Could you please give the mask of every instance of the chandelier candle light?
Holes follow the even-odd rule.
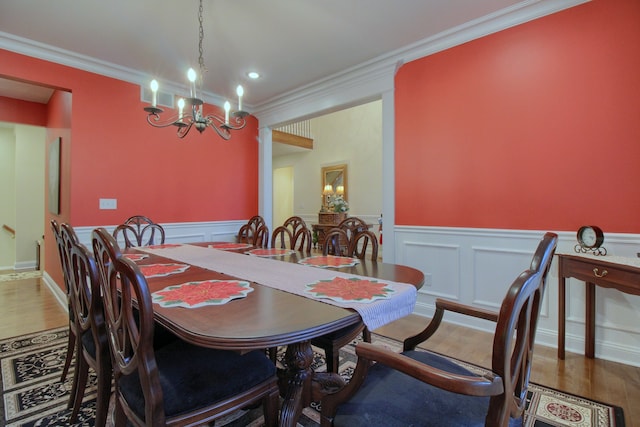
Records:
[[[187,73],[190,89],[190,97],[178,99],[178,114],[162,122],[160,115],[165,111],[157,106],[157,93],[159,85],[156,79],[152,80],[150,86],[152,93],[152,104],[143,109],[148,113],[147,120],[150,125],[159,128],[176,126],[178,137],[183,138],[187,135],[193,126],[201,133],[208,127],[212,128],[221,137],[225,140],[231,139],[231,130],[239,130],[245,127],[246,123],[245,117],[250,114],[242,109],[242,98],[244,94],[244,88],[239,84],[236,90],[238,98],[238,110],[231,112],[231,105],[228,100],[224,104],[224,118],[214,114],[203,115],[203,100],[197,97],[196,86],[197,75],[194,69],[190,68]],[[204,65],[202,44],[204,36],[203,25],[203,11],[202,0],[200,0],[198,17],[199,21],[199,54],[200,76],[201,81],[206,70]]]

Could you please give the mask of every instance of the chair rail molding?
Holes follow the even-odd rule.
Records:
[[[175,223],[159,223],[165,229],[165,243],[187,243],[211,241],[234,241],[239,228],[249,220],[245,220],[223,221],[201,222]],[[91,246],[91,234],[93,230],[99,227],[103,227],[112,233],[117,225],[100,225],[96,226],[73,227],[81,243]]]

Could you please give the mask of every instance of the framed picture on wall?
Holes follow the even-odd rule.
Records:
[[[61,138],[55,138],[49,146],[48,155],[49,174],[48,181],[48,193],[49,209],[50,213],[58,215],[60,212],[60,150]]]

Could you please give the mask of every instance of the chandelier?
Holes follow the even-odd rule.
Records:
[[[143,109],[148,113],[147,120],[150,125],[159,128],[173,126],[177,127],[177,137],[184,138],[194,126],[201,134],[207,127],[215,130],[217,134],[225,140],[229,140],[231,136],[230,131],[244,128],[246,124],[245,118],[249,113],[242,110],[242,103],[243,89],[241,85],[237,86],[238,110],[232,112],[229,101],[224,102],[224,117],[213,114],[204,115],[203,110],[204,101],[197,96],[196,87],[197,76],[194,69],[190,68],[187,73],[187,77],[190,83],[190,97],[178,99],[178,114],[164,120],[159,116],[165,111],[157,106],[157,93],[159,85],[156,79],[152,80],[150,85],[152,92],[152,104]],[[203,2],[200,0],[198,16],[199,24],[199,48],[200,88],[202,89],[203,76],[206,71],[203,58],[203,40],[204,36],[203,25]]]

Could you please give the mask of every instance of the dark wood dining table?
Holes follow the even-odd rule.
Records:
[[[236,299],[222,305],[211,305],[190,309],[162,306],[154,303],[155,320],[187,342],[207,347],[243,352],[286,345],[285,369],[279,372],[279,381],[283,402],[280,415],[280,426],[295,426],[303,408],[320,399],[324,394],[334,392],[344,386],[344,380],[337,374],[313,371],[311,367],[313,356],[310,339],[362,322],[360,314],[354,310],[333,305],[261,284],[256,280],[250,283],[253,290],[244,298]],[[424,275],[419,270],[406,266],[360,259],[359,264],[335,270],[343,273],[414,285],[417,289],[423,285]],[[147,278],[149,291],[153,293],[170,286],[194,281],[244,279],[197,266],[191,264],[186,271],[176,274]],[[125,249],[125,254],[145,254],[146,258],[136,261],[140,266],[152,264],[181,262],[136,248]],[[297,252],[272,258],[281,261],[295,263],[311,255]],[[189,245],[208,247],[211,243],[190,243]],[[244,253],[247,249],[241,249],[236,252]]]

